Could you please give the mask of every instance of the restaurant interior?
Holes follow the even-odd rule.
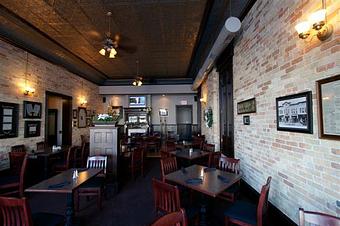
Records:
[[[261,226],[317,225],[324,226],[340,226],[340,0],[62,0],[0,0],[0,225],[7,226],[216,226],[224,225]]]

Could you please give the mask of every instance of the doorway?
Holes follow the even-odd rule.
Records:
[[[193,110],[192,105],[176,105],[176,117],[177,129],[177,133],[179,137],[179,140],[190,140],[192,136],[192,132],[193,114]]]
[[[45,141],[49,146],[58,145],[72,145],[72,97],[60,94],[47,91],[46,94],[46,99],[45,122],[46,126],[45,133]]]
[[[223,153],[229,157],[234,157],[234,125],[233,102],[233,64],[232,60],[233,56],[233,44],[230,44],[224,51],[219,58],[216,63],[217,69],[219,73],[219,90],[220,122],[220,146]]]

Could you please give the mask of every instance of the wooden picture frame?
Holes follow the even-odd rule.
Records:
[[[87,113],[86,108],[82,107],[78,107],[78,128],[86,128],[86,123]]]
[[[0,139],[11,138],[18,137],[18,133],[19,115],[19,104],[4,102],[0,102]]]
[[[340,119],[339,115],[340,103],[340,74],[335,76],[334,76],[317,81],[316,83],[318,110],[319,135],[320,138],[325,139],[340,140]]]
[[[41,125],[41,121],[25,121],[24,130],[24,138],[35,137],[41,136],[40,135]]]
[[[307,91],[309,92],[305,92],[276,98],[276,114],[277,130],[282,131],[308,133],[312,134],[313,130],[312,103],[312,91]]]
[[[237,114],[243,114],[252,113],[256,113],[256,99],[254,98],[246,100],[245,100],[238,103],[237,104]]]
[[[41,118],[42,110],[42,103],[36,102],[27,101],[23,101],[23,118],[28,119],[39,119]]]

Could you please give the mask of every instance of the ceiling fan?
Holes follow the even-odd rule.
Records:
[[[109,12],[105,15],[107,15],[109,19],[109,28],[107,34],[106,32],[106,37],[104,41],[103,42],[103,46],[100,50],[99,53],[104,56],[108,55],[109,58],[115,58],[118,52],[116,51],[120,50],[124,51],[128,53],[132,53],[136,52],[137,48],[134,46],[121,45],[121,40],[123,37],[119,34],[115,34],[112,39],[111,36],[111,18],[112,14],[113,13]]]

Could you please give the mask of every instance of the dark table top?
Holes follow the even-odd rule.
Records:
[[[228,188],[237,182],[241,179],[241,174],[234,174],[215,169],[208,168],[207,172],[203,172],[207,167],[202,166],[198,165],[192,165],[192,166],[185,168],[185,173],[181,170],[176,171],[165,176],[165,180],[171,181],[189,188],[205,194],[210,196],[215,197]],[[193,184],[187,183],[187,180],[194,178],[203,178],[203,183]],[[222,180],[218,178],[218,175],[222,176],[226,181],[222,181]]]
[[[29,157],[31,158],[40,157],[48,157],[50,156],[59,154],[65,152],[67,149],[68,151],[69,146],[62,146],[60,150],[52,151],[52,148],[50,147],[46,147],[45,149],[41,150],[36,150],[32,153],[29,153]]]
[[[193,150],[190,154],[190,149],[182,149],[184,150],[170,152],[170,154],[174,155],[179,158],[183,158],[185,159],[192,160],[203,157],[207,156],[211,153],[209,152],[202,151],[199,149],[193,149]]]
[[[99,174],[102,170],[100,169],[91,169],[79,170],[78,173],[79,176],[76,180],[72,179],[74,169],[70,169],[68,170],[63,172],[57,175],[43,181],[25,190],[25,192],[40,192],[63,193],[71,193],[78,187],[85,182]]]

